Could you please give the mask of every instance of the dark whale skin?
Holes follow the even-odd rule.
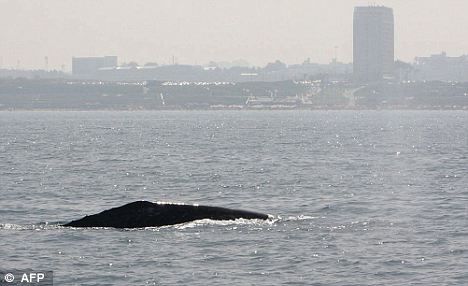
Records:
[[[101,227],[124,228],[133,228],[156,227],[178,224],[202,219],[221,220],[233,220],[241,218],[246,219],[259,219],[264,220],[268,219],[268,215],[254,212],[217,207],[176,204],[156,203],[145,201],[136,201],[122,206],[103,211],[97,214],[86,216],[63,225],[67,227]]]

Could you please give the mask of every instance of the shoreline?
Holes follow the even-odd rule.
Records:
[[[27,111],[32,112],[51,112],[55,111],[60,112],[155,112],[164,111],[162,112],[171,111],[468,111],[468,105],[463,107],[449,108],[410,108],[412,107],[404,108],[173,108],[151,109],[144,109],[130,108],[126,109],[104,108],[95,109],[55,108],[18,108],[0,109],[0,112],[23,112]]]

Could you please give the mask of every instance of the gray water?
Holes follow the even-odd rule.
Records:
[[[110,112],[0,112],[0,255],[2,268],[30,268],[54,270],[55,285],[410,285],[468,285],[468,112],[418,111],[242,111]],[[167,227],[132,230],[62,228],[58,224],[136,200],[180,202],[246,209],[271,214],[273,218],[267,221],[202,221]]]

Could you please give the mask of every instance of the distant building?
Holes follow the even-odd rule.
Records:
[[[456,57],[448,57],[444,51],[440,54],[435,54],[428,57],[416,57],[414,65],[416,77],[417,80],[426,80],[451,81],[468,82],[468,55],[464,55]]]
[[[353,71],[355,80],[359,82],[369,82],[378,81],[387,77],[392,76],[393,72],[394,58],[394,24],[393,9],[381,6],[370,6],[368,7],[355,7],[354,11],[353,32]]]
[[[117,67],[118,63],[117,56],[106,56],[102,57],[72,57],[72,75],[82,75],[84,76],[93,75],[100,69],[105,68]]]

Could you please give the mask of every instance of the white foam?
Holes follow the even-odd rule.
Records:
[[[189,205],[184,203],[179,202],[175,202],[159,201],[155,201],[157,202],[153,202],[160,205]],[[193,204],[193,206],[197,206],[199,205]]]
[[[213,226],[218,226],[241,225],[267,225],[269,226],[273,224],[278,221],[270,217],[266,220],[258,219],[247,219],[241,218],[233,220],[221,220],[205,219],[197,220],[185,223],[174,225],[173,227],[177,229],[195,228],[196,227],[208,225]]]
[[[290,216],[285,220],[292,221],[296,221],[309,220],[318,219],[319,217],[310,216],[306,215],[301,215],[297,216]]]
[[[23,225],[6,223],[4,224],[0,224],[0,229],[3,230],[45,230],[61,228],[61,227],[63,227],[58,224],[51,224],[45,223],[35,224]]]

